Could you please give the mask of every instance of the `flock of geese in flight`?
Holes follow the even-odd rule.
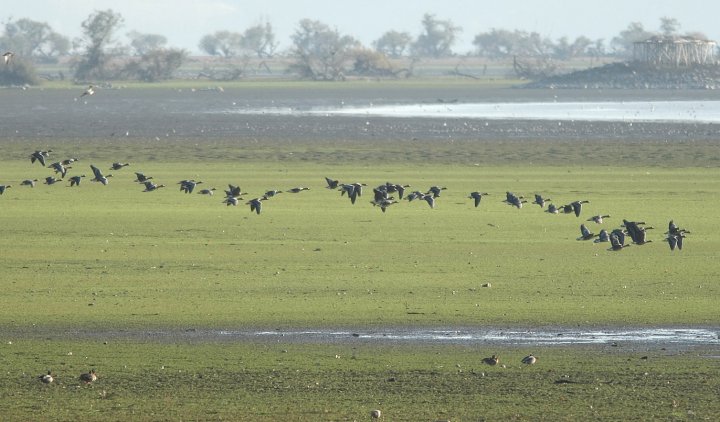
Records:
[[[609,250],[618,251],[630,246],[628,239],[635,245],[644,245],[652,242],[647,235],[647,231],[654,228],[641,221],[624,220],[621,226],[610,231],[603,228],[596,234],[584,223],[580,224],[580,236],[577,240],[587,241],[591,240],[595,243],[610,242]],[[386,182],[373,188],[373,199],[369,202],[374,206],[380,208],[383,213],[390,207],[404,200],[423,202],[434,209],[442,191],[448,189],[443,186],[431,186],[425,191],[416,190],[408,193],[410,185]],[[45,167],[53,169],[55,175],[46,177],[43,184],[53,185],[64,180],[72,166],[78,159],[72,158],[47,164],[52,150],[37,150],[29,155],[31,164],[36,162]],[[560,206],[550,203],[551,199],[536,193],[532,202],[549,214],[568,214],[580,217],[584,204],[591,202],[587,200],[577,200]],[[363,194],[366,183],[344,183],[325,176],[326,189],[339,191],[341,196],[346,196],[353,205]],[[251,211],[261,215],[263,203],[284,192],[297,194],[311,188],[299,186],[284,190],[268,190],[263,195],[248,200],[244,204],[249,206]],[[665,239],[671,250],[682,249],[684,240],[690,231],[679,227],[670,219]],[[228,206],[238,206],[246,193],[238,186],[229,184],[222,202]],[[136,181],[144,186],[143,192],[151,192],[167,186],[163,184],[156,184],[151,176],[147,176],[141,172],[135,172]],[[92,175],[91,181],[107,185],[112,175],[91,164]],[[525,198],[508,191],[503,202],[518,209],[529,202]],[[196,192],[196,187],[204,182],[189,179],[177,182],[181,191],[188,194]],[[487,192],[473,191],[466,198],[472,199],[475,207],[479,207]],[[599,214],[586,219],[588,223],[602,224],[611,215]],[[77,175],[67,178],[70,187],[79,187],[85,175]],[[114,162],[108,169],[118,171],[130,165],[129,163]],[[197,193],[212,196],[215,192],[215,188],[197,189]],[[25,179],[19,185],[34,187],[38,179]],[[12,185],[0,184],[0,196]]]

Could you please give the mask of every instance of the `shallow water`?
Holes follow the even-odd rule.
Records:
[[[312,108],[308,109],[284,108],[244,108],[224,109],[220,112],[238,114],[303,115],[388,117],[405,118],[458,118],[504,120],[602,121],[690,123],[720,123],[720,101],[645,101],[609,102],[526,102],[405,104],[358,107]]]
[[[720,345],[720,335],[716,330],[700,328],[636,328],[634,329],[580,329],[576,330],[556,329],[505,330],[495,329],[472,329],[450,330],[422,329],[393,329],[373,331],[314,330],[280,331],[259,331],[253,332],[225,330],[217,332],[218,337],[281,339],[285,341],[314,342],[346,342],[352,339],[381,342],[472,344],[486,343],[512,345],[537,345],[541,346],[564,345],[605,344],[631,343],[641,345]]]

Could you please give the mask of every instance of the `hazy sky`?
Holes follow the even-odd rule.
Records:
[[[435,14],[437,19],[449,20],[463,29],[453,51],[461,53],[471,50],[473,37],[492,28],[517,29],[537,32],[554,40],[566,36],[573,39],[581,34],[593,39],[604,38],[607,43],[631,22],[641,22],[647,30],[658,30],[661,16],[675,17],[681,24],[681,31],[699,31],[716,41],[720,40],[720,26],[717,22],[720,11],[720,2],[699,0],[439,0],[177,0],[6,0],[0,11],[0,20],[27,18],[49,23],[55,31],[72,38],[80,35],[81,24],[93,11],[111,9],[123,16],[124,24],[119,33],[119,41],[127,42],[123,35],[132,30],[166,36],[170,47],[184,48],[193,53],[200,51],[197,46],[201,37],[219,30],[242,32],[249,27],[267,21],[273,26],[281,50],[290,46],[290,37],[300,20],[306,18],[320,21],[336,29],[343,35],[351,35],[367,46],[388,30],[407,31],[414,37],[420,33],[422,16],[426,13]]]

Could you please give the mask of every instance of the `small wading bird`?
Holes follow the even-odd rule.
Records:
[[[522,363],[528,365],[532,365],[536,363],[537,359],[533,354],[530,354],[522,359]]]
[[[86,383],[84,384],[89,384],[97,380],[97,377],[95,369],[91,369],[89,372],[81,374],[79,378],[82,381]]]
[[[499,357],[496,355],[494,354],[490,357],[483,358],[483,363],[493,366],[497,365],[499,362]]]
[[[52,375],[51,371],[48,371],[47,374],[45,374],[38,376],[38,377],[42,383],[48,384],[52,383],[54,381],[54,377]]]
[[[480,205],[481,200],[483,196],[488,195],[490,194],[486,193],[483,193],[475,191],[476,192],[471,192],[467,198],[474,199],[474,206],[477,207]]]
[[[4,64],[7,65],[11,62],[14,56],[14,53],[10,51],[8,51],[3,54],[4,62]]]

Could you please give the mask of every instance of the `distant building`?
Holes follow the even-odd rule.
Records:
[[[636,61],[658,66],[668,65],[678,67],[685,67],[694,65],[715,64],[715,53],[717,45],[715,41],[705,40],[688,37],[660,37],[656,36],[644,41],[634,43],[633,56]]]

